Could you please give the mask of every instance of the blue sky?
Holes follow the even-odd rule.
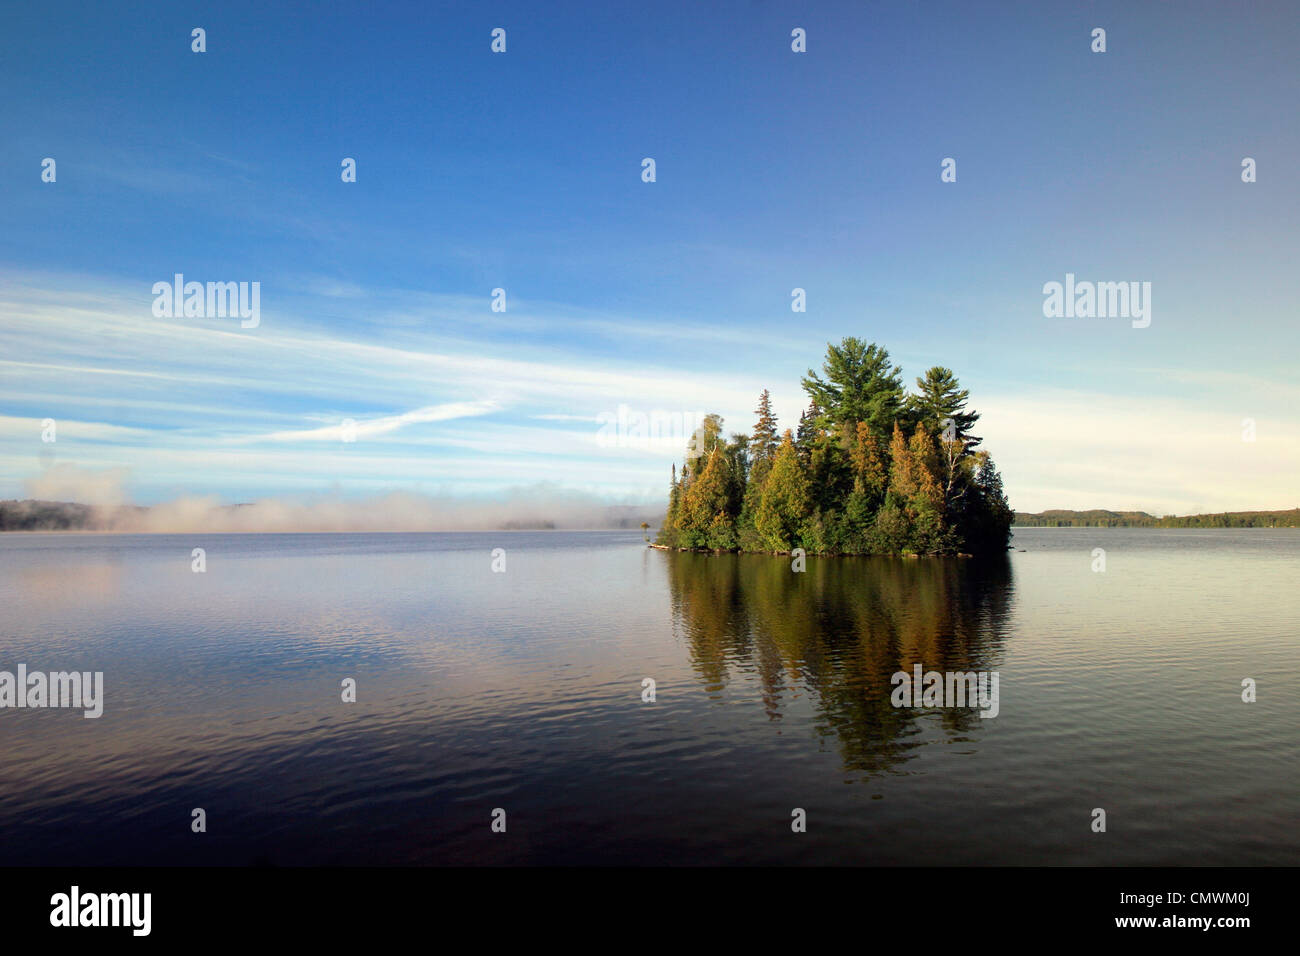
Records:
[[[1001,3],[629,4],[134,4],[125,11],[87,3],[6,9],[0,27],[0,497],[72,496],[108,482],[139,503],[208,494],[226,501],[325,492],[362,496],[390,490],[473,496],[543,482],[623,502],[661,497],[685,437],[611,443],[600,436],[601,415],[723,413],[729,430],[747,430],[762,387],[790,425],[804,401],[797,381],[832,341],[853,334],[887,346],[909,381],[935,363],[952,367],[968,387],[1015,507],[1138,507],[1157,512],[1296,507],[1300,449],[1297,310],[1300,10],[1292,4]],[[1088,280],[1152,282],[1152,325],[1135,330],[1126,319],[1046,319],[1041,287],[1069,273]],[[151,286],[180,272],[190,281],[260,281],[261,325],[247,330],[230,318],[155,318]],[[957,183],[940,183],[942,158],[957,159]],[[507,53],[489,51],[492,28],[507,29]],[[207,53],[191,52],[191,28],[207,30]],[[1258,182],[1241,182],[1242,157],[1257,160]],[[340,182],[342,158],[356,158],[357,182]],[[792,28],[807,30],[807,53],[790,51]],[[1092,28],[1107,29],[1107,52],[1090,51]],[[807,313],[790,312],[794,287],[807,290]],[[57,160],[57,182],[41,182],[42,158]],[[657,182],[641,182],[642,158],[656,159]],[[57,442],[40,442],[44,418],[58,422]],[[490,310],[492,289],[506,289],[506,312]],[[356,442],[339,440],[343,421],[356,422]],[[1241,441],[1244,418],[1254,419],[1255,442]]]

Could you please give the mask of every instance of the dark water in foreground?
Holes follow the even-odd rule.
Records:
[[[806,574],[792,574],[788,559],[647,551],[638,533],[178,536],[0,535],[0,670],[103,670],[105,715],[92,721],[71,710],[0,710],[0,865],[437,863],[1300,864],[1300,532],[1283,530],[1024,529],[1006,562],[809,558]],[[986,720],[972,710],[893,708],[889,675],[917,663],[934,670],[997,670],[1000,713]],[[1258,703],[1241,703],[1241,680],[1258,680]],[[207,573],[191,573],[191,548],[206,548]],[[208,833],[190,832],[192,808],[206,809]],[[357,680],[358,703],[342,703],[340,681]],[[791,810],[807,810],[807,833],[791,833]],[[642,678],[657,681],[657,702],[641,702]],[[506,809],[507,833],[491,832],[491,812]],[[506,573],[491,572],[494,547],[506,548]],[[1107,833],[1089,829],[1096,807],[1107,810]],[[1106,573],[1092,572],[1093,547],[1106,548]]]

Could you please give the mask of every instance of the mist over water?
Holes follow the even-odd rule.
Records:
[[[744,863],[1293,865],[1300,861],[1300,706],[1294,621],[1300,620],[1300,533],[1280,530],[1022,529],[1005,561],[809,557],[807,573],[791,574],[789,558],[649,551],[638,532],[256,535],[0,535],[0,668],[103,670],[104,716],[90,721],[73,711],[0,711],[6,743],[0,754],[0,860],[9,864],[391,864]],[[994,670],[1001,675],[1000,713],[987,720],[972,708],[909,710],[890,705],[890,674],[917,665],[936,670]],[[1242,678],[1258,680],[1258,703],[1241,703]],[[189,831],[194,807],[207,810],[208,833]],[[492,834],[490,812],[507,810],[508,833]],[[1107,809],[1108,833],[1090,831],[1095,807]],[[808,832],[791,833],[792,809],[807,811]],[[342,679],[356,679],[357,703],[340,701]],[[191,572],[193,547],[206,549],[207,572]],[[1107,549],[1106,572],[1090,571],[1095,546]],[[656,702],[642,702],[643,678],[656,680]],[[492,549],[505,549],[506,571],[492,572]]]
[[[146,507],[133,506],[126,488],[128,473],[125,469],[92,470],[64,463],[53,465],[25,482],[26,495],[34,501],[5,503],[7,508],[19,518],[36,506],[70,502],[75,509],[88,511],[80,530],[138,533],[178,533],[185,532],[244,533],[444,531],[547,528],[575,530],[634,528],[642,521],[655,526],[663,516],[663,501],[617,502],[606,497],[544,483],[474,496],[395,491],[363,497],[326,494],[273,497],[232,505],[214,496],[182,496]]]

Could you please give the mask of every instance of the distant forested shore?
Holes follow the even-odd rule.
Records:
[[[993,461],[972,431],[981,416],[967,407],[969,395],[949,368],[935,366],[917,379],[915,392],[905,392],[901,371],[883,347],[851,337],[828,347],[821,374],[810,369],[800,382],[810,401],[796,428],[779,432],[767,389],[761,393],[752,432],[723,436],[723,418],[710,414],[691,439],[680,473],[673,467],[668,508],[655,544],[686,550],[787,553],[799,548],[810,554],[955,554],[1006,551],[1013,516]]]
[[[1300,508],[1290,510],[1211,513],[1182,516],[1157,516],[1141,511],[1119,512],[1103,510],[1050,510],[1039,513],[1014,512],[1013,527],[1142,527],[1165,528],[1300,528]],[[21,500],[0,500],[0,531],[87,531],[140,530],[128,518],[146,519],[151,509],[141,506],[123,506],[112,509],[103,509],[81,503],[25,499]],[[625,512],[609,516],[607,526],[612,529],[633,529],[642,515],[642,508],[629,506]],[[509,520],[500,523],[497,530],[555,530],[560,528],[554,521],[527,521]],[[223,511],[231,511],[241,506],[224,506]]]
[[[37,531],[98,530],[98,510],[92,506],[79,503],[27,499],[0,501],[0,531]]]
[[[497,514],[491,504],[477,504],[478,512],[466,518],[465,512],[455,512],[454,504],[445,506],[446,514],[464,519],[460,525],[451,521],[446,529],[435,525],[436,516],[419,515],[411,519],[409,527],[369,519],[365,500],[352,508],[328,502],[322,517],[313,515],[310,502],[270,503],[261,515],[258,502],[223,505],[204,504],[201,510],[180,508],[181,521],[177,522],[177,509],[165,504],[156,508],[134,505],[95,506],[77,502],[30,499],[0,501],[0,532],[48,532],[193,533],[260,532],[278,533],[343,531],[350,532],[467,530],[497,531],[628,530],[647,527],[656,510],[653,505],[601,505],[585,510],[583,504],[572,504],[560,515],[548,518],[546,503],[508,508]],[[465,523],[477,517],[477,523]]]
[[[1142,527],[1167,528],[1300,528],[1300,508],[1290,510],[1230,512],[1158,517],[1144,512],[1117,512],[1102,510],[1075,511],[1067,510],[1050,510],[1035,514],[1015,512],[1014,527]]]

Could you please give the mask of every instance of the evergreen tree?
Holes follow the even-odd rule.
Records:
[[[761,393],[759,405],[755,412],[757,419],[749,445],[750,458],[751,462],[770,461],[774,457],[778,447],[778,438],[777,419],[772,412],[769,391],[765,388]]]
[[[734,433],[723,449],[727,462],[727,501],[726,510],[729,515],[736,516],[740,512],[751,466],[749,454],[749,437],[742,433]]]
[[[937,484],[935,476],[939,473],[939,457],[934,441],[923,425],[918,424],[909,442],[909,450],[914,460],[924,471],[926,480],[937,489]]]
[[[884,436],[903,408],[904,398],[900,367],[891,365],[887,350],[849,336],[838,346],[829,343],[823,367],[824,379],[811,369],[802,380],[803,388],[825,417],[825,426],[848,445],[856,438],[856,422],[866,421],[877,435]]]
[[[969,433],[981,416],[976,412],[965,410],[970,392],[961,388],[954,373],[947,368],[936,366],[929,369],[924,376],[916,379],[918,392],[907,399],[909,417],[917,424],[924,425],[932,435],[943,436],[946,422],[952,421],[950,433],[944,440],[962,439],[967,451],[983,441]]]
[[[944,528],[941,490],[928,465],[932,444],[924,429],[919,425],[910,442],[905,439],[901,426],[895,422],[890,449],[891,464],[890,479],[886,504],[900,513],[908,529],[902,536],[907,551],[922,553],[941,549],[944,544]],[[899,535],[896,526],[892,531],[896,542]]]
[[[719,512],[714,517],[709,527],[707,537],[707,547],[716,551],[728,551],[736,549],[738,545],[738,539],[735,522],[731,516],[724,512]]]
[[[918,490],[919,484],[914,461],[900,424],[895,420],[889,449],[890,465],[888,496],[897,507],[905,507]]]
[[[1014,514],[1005,496],[1001,477],[987,452],[979,452],[976,457],[978,465],[971,493],[965,502],[966,522],[965,546],[972,552],[989,552],[1004,551],[1009,541]]]
[[[806,436],[807,450],[805,461],[810,487],[813,509],[829,512],[841,506],[853,487],[853,478],[850,459],[839,443],[823,428],[821,417],[810,414]]]
[[[684,519],[680,523],[688,547],[709,547],[709,535],[716,515],[726,515],[730,490],[730,476],[727,456],[721,446],[715,446],[698,478],[687,491],[683,505]]]
[[[679,536],[677,526],[681,508],[682,490],[677,477],[677,470],[674,462],[672,469],[668,509],[656,539],[656,543],[669,547],[680,547]]]
[[[807,478],[800,463],[791,432],[787,430],[779,447],[770,472],[766,479],[754,524],[767,550],[790,551],[797,545],[799,530],[809,510],[810,498]]]
[[[909,444],[908,451],[912,460],[912,469],[916,484],[916,489],[905,510],[913,524],[912,547],[919,553],[930,553],[942,550],[948,545],[946,530],[942,489],[934,474],[937,463],[937,456],[933,440],[923,425],[918,424]]]
[[[688,485],[692,483],[696,474],[703,470],[713,450],[724,442],[722,436],[723,418],[716,414],[708,414],[692,435],[688,443],[687,460],[684,472],[689,472]]]
[[[820,410],[815,402],[802,412],[794,438],[795,446],[801,460],[806,464],[811,454],[816,428],[816,421],[820,414]]]
[[[902,508],[895,503],[891,495],[875,515],[868,536],[867,553],[880,554],[897,554],[911,550],[911,538],[912,528],[909,520]]]
[[[738,547],[745,551],[758,551],[765,550],[765,546],[756,526],[756,519],[765,482],[772,468],[773,459],[763,458],[753,463],[744,491],[739,516],[736,523]]]
[[[860,421],[857,427],[857,434],[851,458],[854,487],[854,492],[864,494],[873,507],[882,499],[888,485],[889,477],[889,470],[879,443],[866,421]]]

